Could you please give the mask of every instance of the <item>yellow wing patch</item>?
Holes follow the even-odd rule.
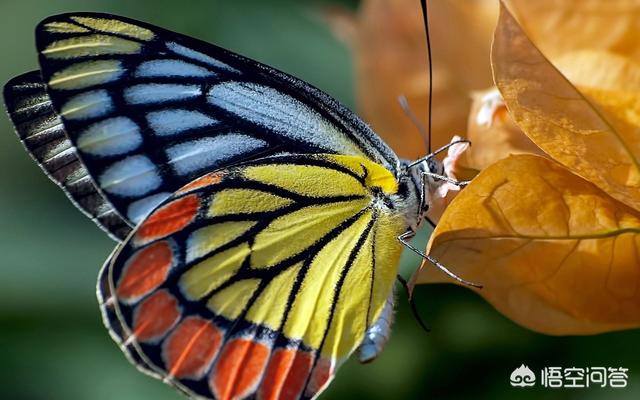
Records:
[[[112,19],[78,16],[71,16],[70,19],[75,22],[55,21],[48,22],[44,24],[44,29],[50,33],[67,34],[92,32],[91,30],[125,36],[144,41],[150,41],[156,36],[152,31],[142,27],[122,21],[114,19]]]
[[[66,90],[71,89],[81,89],[108,82],[118,79],[124,71],[120,62],[116,60],[102,60],[100,61],[90,61],[78,63],[73,65],[53,74],[49,84],[53,88]]]
[[[303,266],[303,262],[299,262],[284,271],[272,279],[261,295],[262,301],[253,303],[246,316],[246,319],[253,322],[262,324],[275,331],[279,329],[282,323],[286,309],[288,300],[288,296],[282,295],[292,292],[297,276]]]
[[[50,33],[83,33],[90,32],[89,29],[72,23],[55,21],[56,22],[49,22],[44,25],[45,30]]]
[[[77,58],[79,57],[138,53],[141,48],[141,44],[137,42],[118,37],[98,34],[93,35],[73,37],[52,42],[41,53],[48,58],[57,59]]]
[[[145,41],[150,41],[156,36],[152,31],[139,26],[122,21],[114,19],[95,18],[91,17],[73,16],[71,19],[85,26],[99,31],[118,34]]]
[[[234,276],[242,264],[244,260],[250,253],[250,247],[245,243],[214,255],[197,264],[183,274],[180,282],[183,293],[189,298],[193,300],[200,299],[209,294],[229,279]]]
[[[253,221],[229,221],[204,227],[193,232],[188,239],[186,262],[190,262],[196,259],[204,256],[236,239],[240,236],[245,233],[257,223]]]
[[[210,216],[216,216],[229,215],[238,213],[237,206],[240,202],[246,202],[246,199],[251,198],[251,204],[248,204],[246,209],[241,210],[246,213],[256,213],[274,211],[293,203],[293,200],[279,196],[275,194],[259,190],[247,189],[228,189],[215,196],[211,204],[209,211]]]
[[[250,279],[246,280],[242,280],[234,283],[213,295],[206,305],[213,311],[221,314],[230,319],[237,319],[243,310],[260,283],[260,281],[256,279]]]
[[[263,183],[277,186],[299,194],[316,197],[321,197],[359,195],[361,196],[366,194],[365,188],[354,176],[342,173],[338,171],[310,165],[292,165],[283,170],[272,168],[268,166],[256,166],[247,168],[243,174],[247,179],[251,179]]]
[[[251,258],[251,267],[256,268],[268,268],[308,248],[337,227],[344,221],[352,217],[369,205],[367,200],[355,200],[357,201],[343,202],[309,206],[282,216],[271,222],[266,228],[256,235]]]
[[[342,291],[337,291],[343,271],[351,269],[366,269],[370,271],[373,266],[371,259],[360,259],[361,263],[355,264],[352,253],[358,250],[357,244],[371,220],[372,216],[370,211],[364,214],[351,226],[321,249],[311,262],[305,279],[296,296],[290,315],[284,327],[284,333],[291,338],[300,338],[307,345],[313,348],[319,348],[326,333],[327,327],[331,323],[330,316],[333,304],[338,299],[334,297]],[[367,305],[370,291],[371,279],[359,283],[356,287],[348,287],[348,302],[359,301]],[[349,337],[345,347],[350,348],[356,342],[363,338],[366,325],[362,324],[359,328],[361,335]],[[338,357],[342,357],[349,353],[341,353]],[[336,354],[330,352],[331,357]]]

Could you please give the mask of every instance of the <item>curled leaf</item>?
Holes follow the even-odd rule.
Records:
[[[574,172],[595,184],[612,196],[630,206],[640,210],[640,124],[640,117],[621,118],[606,107],[601,107],[583,95],[552,65],[532,43],[503,4],[495,34],[492,55],[492,63],[494,71],[494,79],[514,120],[536,145]]]
[[[441,219],[429,243],[428,252],[461,277],[484,286],[478,293],[511,319],[531,329],[548,334],[588,334],[640,326],[640,213],[610,197],[596,186],[573,174],[553,161],[535,155],[516,155],[499,161],[481,172],[468,187],[455,198]],[[428,264],[413,277],[413,284],[452,281]]]

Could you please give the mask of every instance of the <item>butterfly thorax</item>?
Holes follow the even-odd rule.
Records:
[[[409,224],[410,228],[415,232],[423,223],[430,206],[433,200],[432,198],[433,189],[439,184],[427,173],[439,175],[444,175],[444,167],[442,163],[434,158],[428,158],[416,164],[406,160],[401,160],[401,175],[400,180],[402,185],[403,176],[406,177],[408,189],[411,193],[408,197],[406,203],[409,206],[414,208],[413,213],[409,212],[407,218],[413,218],[414,222]]]

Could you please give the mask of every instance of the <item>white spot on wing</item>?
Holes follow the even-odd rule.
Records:
[[[167,76],[190,77],[212,77],[217,75],[214,72],[210,71],[205,68],[179,60],[154,60],[144,62],[136,69],[136,77],[160,77]]]
[[[73,97],[64,104],[61,109],[61,116],[68,119],[75,120],[79,120],[103,116],[112,111],[113,107],[113,103],[111,98],[106,90],[97,90],[79,94]]]
[[[177,54],[193,60],[196,60],[213,66],[222,69],[232,72],[236,73],[240,73],[239,71],[232,67],[212,57],[184,46],[178,44],[173,42],[167,43],[167,48],[173,52]]]
[[[64,157],[64,155],[69,153],[69,150],[74,151],[72,144],[69,140],[64,140],[52,146],[52,147],[47,150],[46,154],[43,159],[43,162],[46,163],[51,161],[55,158],[60,157]]]
[[[201,112],[182,109],[167,109],[165,110],[150,112],[147,116],[148,123],[157,135],[166,136],[176,134],[187,130],[205,127],[215,125],[218,121]]]
[[[129,205],[127,212],[127,216],[129,220],[137,224],[143,220],[153,209],[163,201],[168,198],[171,194],[167,192],[163,192],[161,193],[155,194],[141,199],[134,202]]]
[[[199,96],[202,92],[200,86],[196,85],[164,84],[138,84],[125,89],[124,94],[125,99],[128,103],[133,104],[158,103],[169,101],[183,100]]]
[[[64,185],[68,187],[79,183],[79,182],[88,178],[88,172],[81,164],[77,163],[73,170],[64,178]]]
[[[159,187],[162,181],[155,166],[151,160],[145,156],[139,155],[131,156],[115,163],[105,170],[98,180],[101,188],[110,193],[122,196],[132,197],[141,196]]]
[[[142,143],[142,138],[139,127],[131,120],[125,117],[115,117],[93,124],[80,135],[77,140],[77,146],[80,151],[91,154],[101,156],[108,156],[122,154],[135,149]]]
[[[329,121],[324,118],[317,112],[298,100],[273,88],[250,83],[230,81],[215,85],[207,94],[208,102],[251,122],[265,127],[287,137],[312,144],[344,154],[363,155],[362,151]]]
[[[264,147],[268,144],[265,141],[241,134],[230,134],[214,137],[204,138],[183,143],[171,147],[166,150],[170,163],[178,175],[185,175],[202,169],[215,167],[221,163],[235,156]]]

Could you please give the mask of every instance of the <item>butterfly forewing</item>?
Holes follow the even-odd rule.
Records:
[[[5,85],[4,94],[6,107],[21,141],[26,149],[51,180],[60,186],[74,204],[115,239],[123,240],[132,229],[129,225],[102,195],[79,158],[76,150],[68,137],[61,119],[54,110],[39,71],[33,71],[14,78]]]
[[[402,248],[397,241],[385,240],[406,231],[407,221],[391,200],[398,192],[398,183],[387,169],[359,156],[299,155],[264,158],[202,176],[176,192],[145,219],[116,253],[99,285],[105,319],[131,360],[147,372],[159,376],[191,394],[209,398],[227,399],[254,396],[264,399],[314,398],[328,383],[341,363],[362,341],[366,331],[379,316],[390,293]]]
[[[60,117],[67,135],[87,170],[104,196],[123,217],[133,225],[141,221],[148,212],[181,186],[209,171],[244,160],[280,153],[334,153],[360,156],[379,163],[396,175],[398,160],[392,151],[355,115],[322,92],[290,76],[215,46],[147,24],[109,15],[88,13],[84,14],[64,14],[46,19],[37,27],[37,44],[40,55],[41,73],[54,110]]]

